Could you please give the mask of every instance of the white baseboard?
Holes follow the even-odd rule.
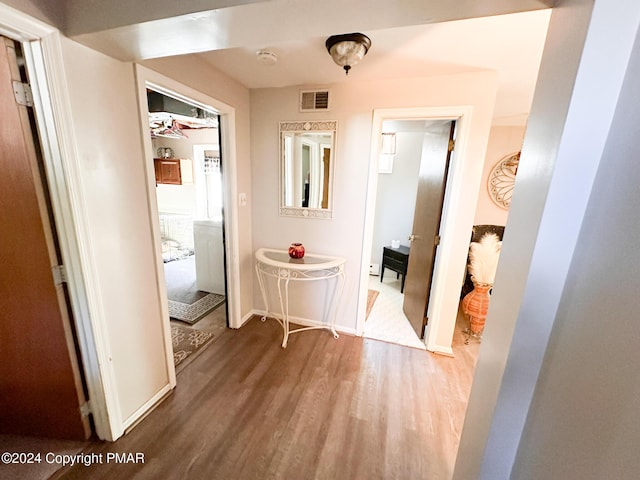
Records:
[[[253,309],[252,311],[251,311],[241,318],[241,322],[239,327],[236,328],[242,328],[253,316],[257,314]]]
[[[149,415],[156,407],[162,403],[162,400],[172,392],[173,387],[167,385],[161,389],[128,418],[123,421],[122,428],[123,433],[127,433],[141,421]]]
[[[427,350],[432,352],[438,354],[451,357],[454,357],[454,353],[452,348],[451,347],[441,346],[436,346],[431,349],[427,347]]]
[[[326,326],[327,324],[316,320],[308,319],[294,316],[290,316],[290,321],[304,327],[315,327]],[[357,336],[357,333],[355,329],[346,327],[336,324],[335,328],[337,332],[346,334],[348,335]],[[253,310],[252,315],[256,315],[262,317],[267,313],[263,310]],[[272,313],[271,311],[270,316],[275,316],[281,319],[281,315]]]

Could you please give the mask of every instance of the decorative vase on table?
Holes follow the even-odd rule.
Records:
[[[304,257],[305,251],[304,246],[300,243],[292,243],[289,248],[288,251],[290,257],[294,259],[300,259]]]

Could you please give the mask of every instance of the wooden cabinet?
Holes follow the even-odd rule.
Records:
[[[157,184],[165,184],[182,185],[181,164],[180,159],[166,158],[155,158],[154,161],[155,176]]]
[[[397,277],[402,274],[401,293],[403,293],[408,263],[410,249],[407,247],[402,245],[398,248],[386,247],[383,248],[383,255],[382,268],[380,276],[380,280],[382,283],[385,268],[391,269],[397,273]]]

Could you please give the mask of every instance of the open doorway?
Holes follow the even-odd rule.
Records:
[[[160,92],[148,87],[147,98],[155,178],[155,198],[157,207],[164,278],[170,326],[174,364],[177,373],[186,367],[228,324],[226,301],[227,296],[224,245],[224,201],[223,158],[221,146],[220,118],[214,110],[202,107],[185,99],[174,98],[170,92]]]
[[[441,220],[442,208],[456,122],[450,119],[413,119],[388,119],[382,122],[382,145],[379,163],[374,225],[372,235],[371,267],[368,285],[369,310],[363,336],[422,349],[426,348],[422,341],[438,237]]]
[[[464,271],[468,248],[468,236],[472,226],[475,201],[468,193],[479,183],[478,162],[466,160],[466,151],[470,136],[471,116],[472,108],[465,106],[447,107],[422,107],[403,109],[374,109],[370,169],[372,173],[369,178],[364,238],[368,240],[364,244],[361,268],[361,286],[359,294],[358,325],[357,331],[364,335],[368,287],[373,251],[372,241],[375,218],[376,199],[380,158],[383,122],[387,120],[438,120],[455,121],[455,152],[447,173],[447,187],[443,200],[443,209],[439,231],[440,240],[434,262],[427,314],[429,321],[424,332],[424,341],[427,350],[453,356],[451,344],[457,321],[460,286]]]

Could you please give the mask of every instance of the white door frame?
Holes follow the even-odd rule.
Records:
[[[367,291],[372,245],[378,177],[378,163],[382,125],[385,120],[404,119],[453,120],[457,121],[456,132],[456,147],[451,161],[442,213],[441,233],[442,241],[436,255],[429,304],[429,323],[426,328],[424,341],[429,351],[452,356],[451,340],[455,325],[460,292],[464,272],[454,265],[466,264],[468,250],[468,238],[470,234],[474,215],[457,215],[462,209],[475,211],[475,204],[460,200],[464,189],[475,187],[468,182],[476,182],[479,187],[480,175],[474,175],[475,168],[466,159],[465,152],[470,134],[471,106],[454,106],[450,107],[428,107],[385,109],[375,109],[373,114],[370,163],[365,218],[365,223],[357,321],[357,335],[363,335],[366,313]]]
[[[57,29],[0,2],[0,33],[22,43],[34,97],[34,102],[51,200],[63,258],[66,269],[70,299],[89,396],[89,407],[93,416],[97,437],[111,441],[121,436],[125,428],[117,399],[112,393],[116,390],[116,377],[109,359],[109,347],[100,295],[100,287],[90,254],[91,249],[87,215],[84,209],[78,156],[64,66],[60,33]],[[234,328],[241,327],[237,212],[233,201],[236,197],[235,110],[229,106],[149,70],[136,66],[139,87],[148,81],[214,108],[221,113],[222,145],[226,161],[225,226],[228,244],[226,253],[229,296],[229,325]],[[168,370],[175,386],[175,372],[170,342],[170,333],[165,331]],[[152,159],[150,139],[146,139],[144,145],[146,157]],[[151,172],[147,171],[148,179],[154,182],[155,175],[151,164]],[[146,124],[143,133],[149,128]]]
[[[224,204],[225,253],[227,289],[228,323],[231,328],[238,328],[242,326],[240,299],[240,283],[238,213],[235,202],[237,195],[236,139],[235,128],[235,109],[227,104],[154,71],[140,65],[135,65],[141,126],[143,132],[148,132],[148,109],[146,89],[150,87],[157,91],[167,93],[188,103],[194,104],[217,112],[220,117],[221,144],[220,149],[223,162]],[[146,161],[147,182],[151,225],[156,247],[158,285],[165,285],[160,250],[161,243],[157,205],[155,194],[155,172],[153,164],[154,155],[150,135],[144,135],[143,144]],[[175,370],[173,366],[173,357],[169,324],[167,320],[165,328],[168,367],[172,375],[171,383],[175,386]],[[163,301],[162,310],[164,316],[168,321],[168,303],[166,297],[166,289],[161,288],[160,297]]]
[[[34,107],[52,207],[63,260],[66,270],[68,290],[81,356],[80,363],[85,375],[90,405],[97,436],[102,439],[111,440],[119,436],[119,408],[114,399],[108,399],[104,392],[113,386],[114,378],[109,365],[106,345],[96,343],[103,330],[100,303],[96,282],[87,253],[90,249],[87,223],[83,208],[83,202],[68,92],[66,88],[60,34],[56,29],[0,2],[0,34],[21,42],[23,47],[31,86],[34,98]]]

